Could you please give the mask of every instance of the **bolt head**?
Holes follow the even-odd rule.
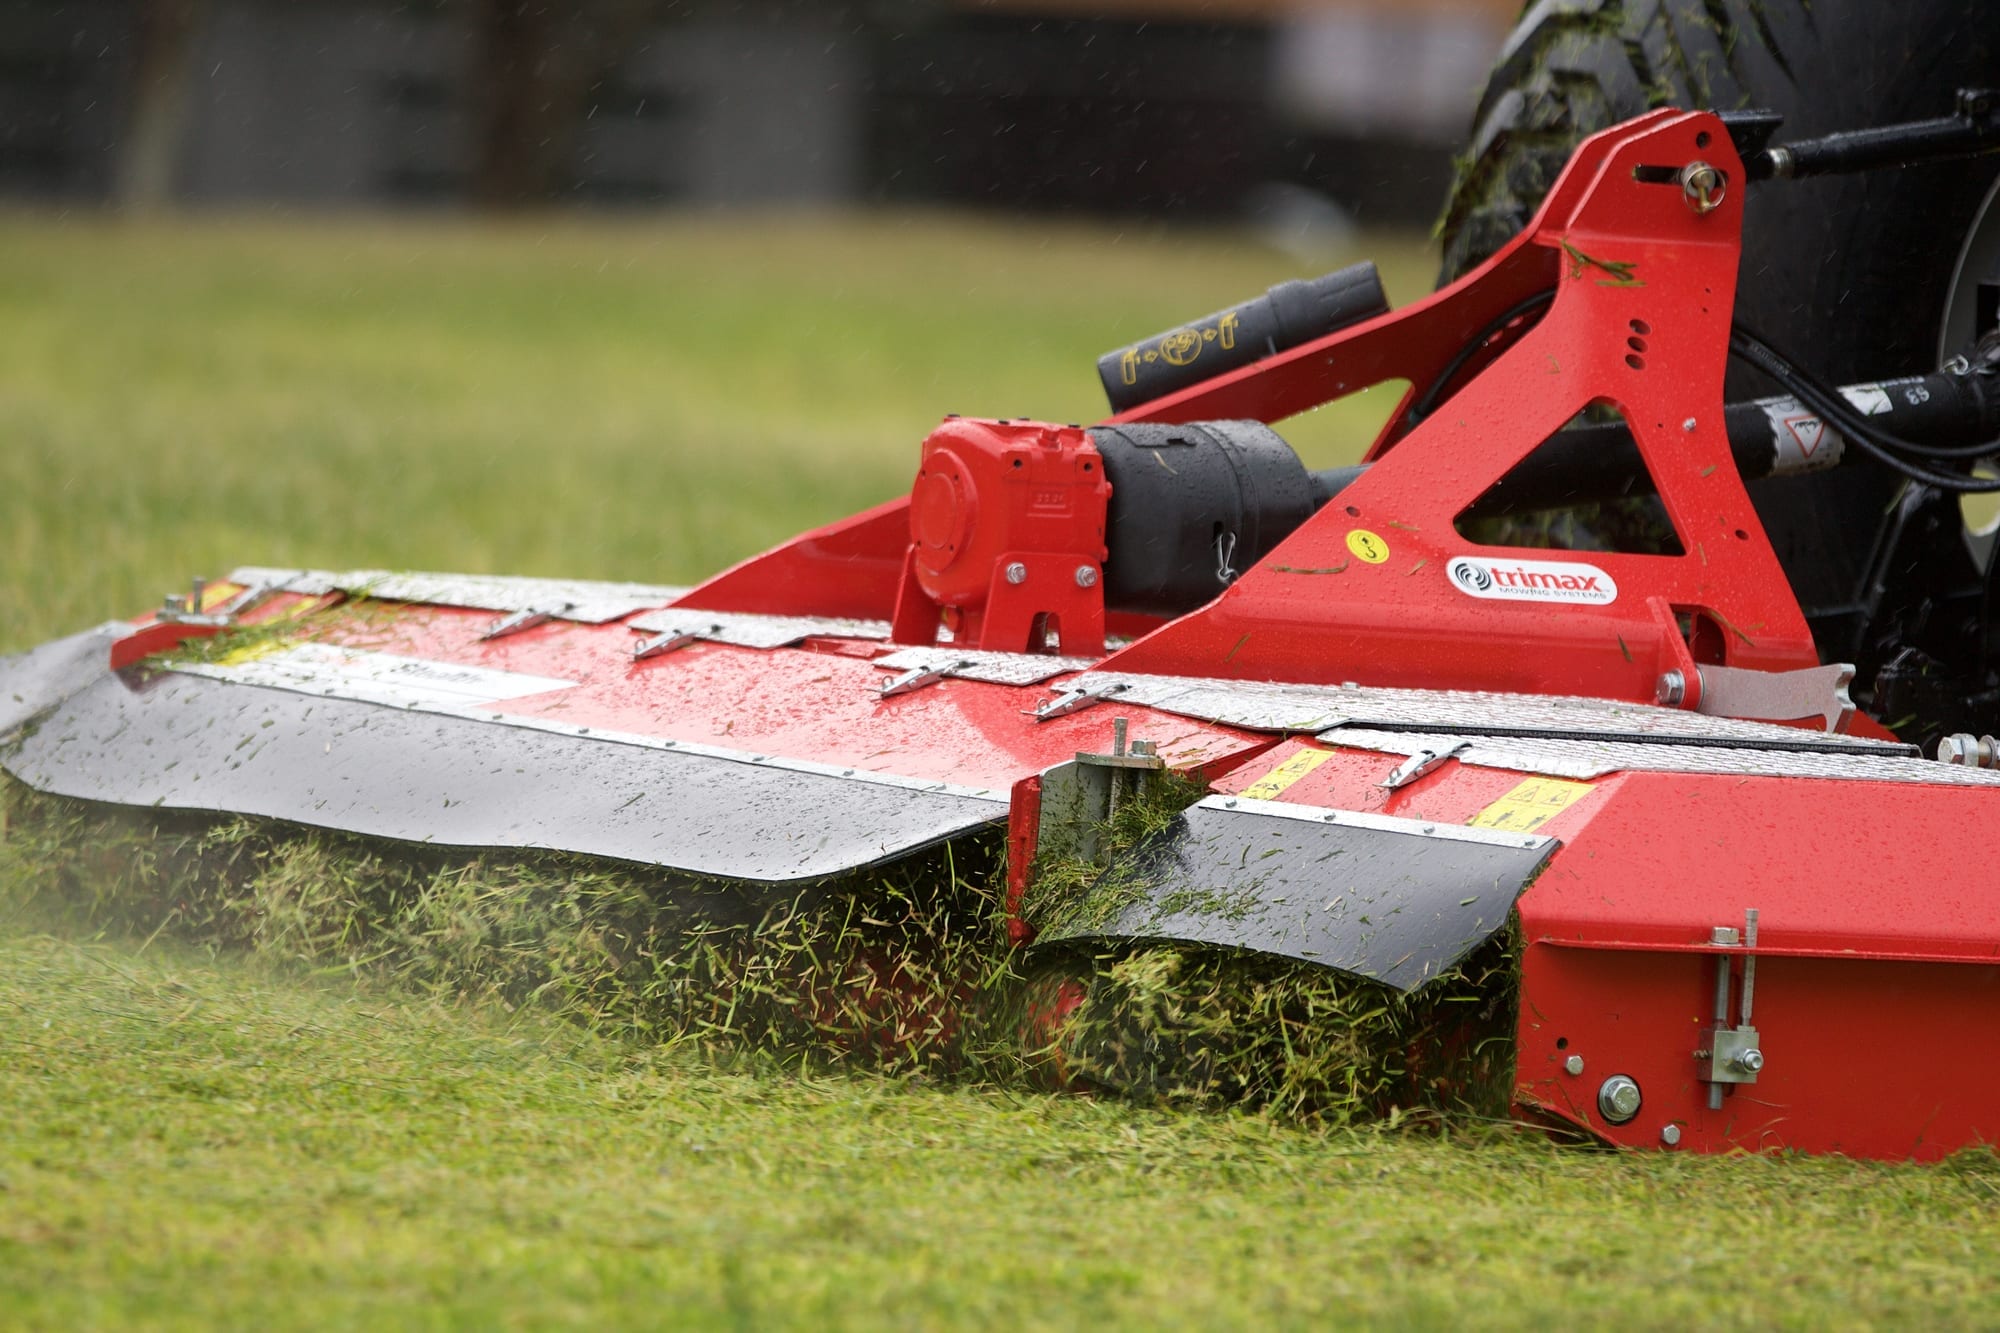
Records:
[[[1670,1123],[1662,1127],[1660,1135],[1662,1143],[1668,1147],[1675,1147],[1681,1142],[1682,1132],[1680,1125]]]
[[[1938,743],[1936,757],[1940,762],[1959,765],[1972,765],[1977,763],[1978,739],[1971,734],[1961,733],[1944,736]]]
[[[1008,563],[1004,569],[1004,576],[1007,582],[1012,585],[1019,585],[1025,583],[1028,573],[1027,569],[1024,563],[1016,561]]]
[[[1754,1074],[1762,1070],[1765,1064],[1765,1058],[1760,1049],[1752,1047],[1739,1052],[1733,1060],[1734,1065],[1742,1072]]]
[[[1079,588],[1090,588],[1096,585],[1099,579],[1099,571],[1095,565],[1082,565],[1076,568],[1074,579]]]
[[[1682,428],[1684,432],[1693,432],[1697,426],[1697,419],[1693,417],[1687,417],[1682,424]]]
[[[1580,1055],[1572,1054],[1564,1060],[1564,1069],[1571,1076],[1581,1075],[1585,1067],[1584,1060]]]
[[[1677,706],[1685,699],[1686,683],[1683,673],[1677,669],[1671,669],[1661,674],[1656,683],[1656,701],[1663,706]]]
[[[1598,1092],[1598,1106],[1607,1121],[1616,1124],[1626,1123],[1638,1114],[1643,1101],[1639,1085],[1631,1077],[1621,1074],[1614,1074],[1603,1081]]]

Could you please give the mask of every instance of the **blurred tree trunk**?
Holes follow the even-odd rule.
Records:
[[[132,86],[132,101],[115,163],[112,186],[113,204],[122,209],[136,212],[164,207],[172,202],[186,133],[188,104],[197,40],[209,11],[209,0],[141,0],[138,6],[137,51]]]
[[[476,204],[493,209],[519,208],[553,200],[575,179],[575,152],[591,90],[606,79],[664,7],[655,0],[474,0],[474,68],[472,94],[476,138],[469,193]]]

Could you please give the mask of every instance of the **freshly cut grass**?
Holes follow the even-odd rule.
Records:
[[[1263,1107],[1291,1121],[1337,1123],[1423,1112],[1502,1119],[1512,1076],[1513,952],[1503,941],[1413,996],[1289,960],[1165,945],[1037,949],[1024,975],[997,916],[1003,854],[997,834],[953,843],[899,863],[801,890],[732,889],[642,867],[553,853],[479,852],[397,844],[269,821],[128,810],[42,795],[0,774],[0,909],[73,933],[172,940],[396,984],[416,995],[562,1016],[610,1040],[798,1070],[854,1069],[1014,1088],[1060,1084],[1180,1107]],[[1099,837],[1114,879],[1138,831],[1162,829],[1183,792],[1173,786],[1127,805]],[[1047,879],[1084,881],[1078,866],[1048,864]]]
[[[1205,793],[1198,783],[1163,773],[1147,780],[1102,821],[1068,819],[1075,836],[1040,846],[1023,914],[1050,941],[1029,951],[1027,989],[1047,1036],[1046,1062],[1065,1083],[1145,1101],[1193,1107],[1248,1106],[1304,1122],[1349,1123],[1411,1113],[1498,1122],[1509,1113],[1514,1072],[1514,1022],[1519,981],[1517,933],[1511,926],[1468,958],[1410,994],[1327,968],[1271,955],[1107,935],[1147,895],[1145,869],[1158,842],[1177,836],[1181,812]],[[1198,910],[1227,920],[1237,886],[1217,884],[1198,901],[1152,904],[1165,915]]]
[[[1532,1136],[1443,1138],[1351,1129],[1312,1132],[1246,1114],[1190,1115],[1103,1102],[846,1077],[770,1077],[605,1041],[539,1015],[442,1004],[340,977],[311,982],[253,957],[209,957],[160,940],[145,950],[0,932],[0,1325],[33,1328],[811,1327],[1501,1328],[1569,1323],[1637,1328],[1980,1328],[2000,1321],[1990,1256],[2000,1244],[2000,1160],[1972,1151],[1933,1168],[1789,1158],[1632,1156],[1557,1148]]]
[[[1219,1105],[1259,1106],[1284,1119],[1345,1123],[1418,1114],[1456,1120],[1503,1120],[1509,1113],[1515,1068],[1514,1029],[1519,972],[1514,938],[1510,932],[1411,995],[1309,964],[1237,951],[1155,943],[1084,955],[1075,966],[1078,988],[1055,1040],[1062,1071],[1082,1085],[1140,1100],[1198,1108]]]
[[[143,940],[159,937],[397,984],[411,994],[556,1015],[633,1047],[677,1047],[789,1068],[859,1067],[892,1074],[959,1074],[1019,1083],[1017,979],[992,918],[998,835],[950,845],[879,870],[803,889],[731,889],[644,867],[555,853],[465,851],[393,843],[269,821],[128,810],[42,795],[0,774],[0,909],[72,931]]]

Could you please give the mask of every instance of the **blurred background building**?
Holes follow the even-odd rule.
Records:
[[[835,205],[870,202],[1331,225],[1427,223],[1435,209],[1478,88],[1519,0],[569,0],[0,0],[0,198],[149,206]]]

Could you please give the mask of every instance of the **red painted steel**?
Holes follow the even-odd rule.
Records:
[[[1706,215],[1690,210],[1677,187],[1647,183],[1634,172],[1707,160],[1740,182],[1742,167],[1713,116],[1662,112],[1591,139],[1577,153],[1532,227],[1475,273],[1419,304],[1135,412],[1165,419],[1248,410],[1277,413],[1305,407],[1314,370],[1339,365],[1342,387],[1399,376],[1424,385],[1448,350],[1440,331],[1476,328],[1542,289],[1556,292],[1547,313],[1427,419],[1380,453],[1376,465],[1213,602],[1113,656],[1111,668],[1233,677],[1535,691],[1651,701],[1661,673],[1695,665],[1680,622],[1693,617],[1709,660],[1775,671],[1818,663],[1809,632],[1731,462],[1722,416],[1722,388],[1741,212],[1740,188]],[[1687,553],[1677,556],[1530,551],[1480,546],[1455,530],[1457,515],[1585,406],[1609,403],[1623,411]]]
[[[1927,1159],[2000,1135],[2000,906],[1990,878],[1967,868],[1962,832],[1991,818],[1992,792],[1918,785],[1626,774],[1606,786],[1547,870],[1519,903],[1524,938],[1517,1098],[1621,1145],[1661,1148],[1671,1124],[1683,1150],[1784,1149]],[[1742,927],[1746,907],[1761,916],[1754,1018],[1767,1063],[1755,1084],[1726,1087],[1721,1110],[1711,1111],[1695,1054],[1712,1024],[1716,959],[1730,960],[1734,1003],[1740,1003],[1743,948],[1720,950],[1708,943],[1712,926]],[[1634,1077],[1646,1097],[1640,1115],[1625,1126],[1605,1122],[1594,1092],[1613,1072]],[[1583,1061],[1581,1075],[1565,1069],[1571,1055]]]
[[[1624,1146],[1692,1151],[1783,1149],[1893,1158],[1930,1158],[2000,1137],[2000,894],[1963,852],[1963,830],[1991,822],[1993,791],[1923,784],[1628,772],[1574,785],[1587,789],[1537,829],[1563,844],[1518,905],[1524,952],[1517,1029],[1517,1104]],[[1377,786],[1399,757],[1293,740],[1244,765],[1217,790],[1242,794],[1309,751],[1326,756],[1268,799],[1455,823],[1472,820],[1532,776],[1452,762],[1392,793]],[[1732,1013],[1740,1006],[1745,949],[1711,944],[1713,926],[1743,928],[1746,907],[1759,911],[1754,1021],[1767,1062],[1755,1084],[1725,1085],[1721,1109],[1712,1111],[1696,1054],[1713,1024],[1717,958],[1732,967]],[[1605,1120],[1596,1091],[1615,1073],[1636,1079],[1644,1098],[1638,1116],[1622,1126]]]
[[[1063,654],[1099,656],[1105,647],[1105,608],[1101,582],[1109,488],[1097,450],[1083,429],[1028,422],[953,418],[926,438],[910,503],[911,543],[896,604],[893,636],[898,643],[931,645],[942,628],[953,633],[955,643],[981,650],[1041,653],[1054,638]]]
[[[1313,807],[1382,814],[1429,822],[1465,824],[1524,780],[1523,773],[1462,766],[1452,759],[1430,773],[1392,790],[1379,785],[1405,760],[1405,755],[1339,748],[1305,739],[1292,739],[1281,743],[1212,784],[1216,793],[1242,796],[1303,752],[1324,755],[1315,766],[1274,793],[1258,792],[1261,797]],[[1579,801],[1535,831],[1560,836],[1565,828],[1572,827],[1588,804]]]
[[[478,639],[494,613],[426,606],[399,608],[395,615],[332,619],[313,636],[373,651],[577,682],[569,688],[486,705],[483,712],[811,761],[1006,792],[1019,780],[1085,752],[1110,750],[1115,717],[1128,718],[1132,739],[1156,740],[1161,754],[1178,769],[1204,768],[1265,747],[1269,738],[1132,707],[1102,707],[1046,722],[1035,722],[1028,709],[1041,690],[954,679],[884,700],[876,691],[892,674],[849,650],[878,655],[889,650],[880,643],[844,640],[809,641],[801,647],[761,650],[704,642],[637,663],[629,656],[636,634],[622,625],[591,626],[555,621],[492,641]]]
[[[1007,877],[1003,909],[1010,943],[1019,946],[1032,942],[1035,933],[1021,913],[1030,886],[1034,859],[1037,852],[1042,799],[1042,781],[1039,774],[1022,779],[1013,786],[1010,799]]]
[[[1281,419],[1368,385],[1401,378],[1421,391],[1449,372],[1461,387],[1413,429],[1398,415],[1375,443],[1375,466],[1209,605],[1155,630],[1109,659],[1116,669],[1252,679],[1500,689],[1650,701],[1663,672],[1679,669],[1698,705],[1697,661],[1780,671],[1818,663],[1809,632],[1735,471],[1723,426],[1722,387],[1744,191],[1735,187],[1708,213],[1691,210],[1675,183],[1653,183],[1700,159],[1740,183],[1743,169],[1718,119],[1664,110],[1595,136],[1580,147],[1532,226],[1473,273],[1423,301],[1143,405],[1118,420]],[[1093,506],[1076,507],[1073,531],[1027,544],[1063,547],[1044,567],[1010,540],[1022,506],[990,498],[938,497],[936,478],[922,477],[916,513],[900,501],[799,539],[699,587],[683,605],[895,616],[899,637],[927,641],[929,601],[979,620],[974,601],[1008,608],[1005,636],[1014,647],[1018,602],[1000,572],[1017,559],[1037,584],[1058,579],[1060,560],[1101,545]],[[1612,404],[1627,418],[1685,554],[1576,554],[1480,546],[1455,530],[1458,515],[1581,409]],[[946,577],[935,567],[922,597],[925,543],[945,531],[996,535]],[[956,453],[998,458],[1005,449],[957,450],[958,438],[995,427],[948,423]],[[1485,336],[1489,345],[1457,372],[1452,359]],[[1533,318],[1532,298],[1554,292],[1546,314]],[[1062,429],[1014,422],[1013,433]]]
[[[711,577],[675,602],[678,607],[788,615],[834,616],[886,620],[891,618],[910,540],[908,497],[901,497],[801,535]]]
[[[112,670],[123,670],[150,656],[171,651],[189,640],[210,637],[220,632],[220,626],[187,624],[149,618],[137,631],[111,644],[109,652],[109,664]]]

